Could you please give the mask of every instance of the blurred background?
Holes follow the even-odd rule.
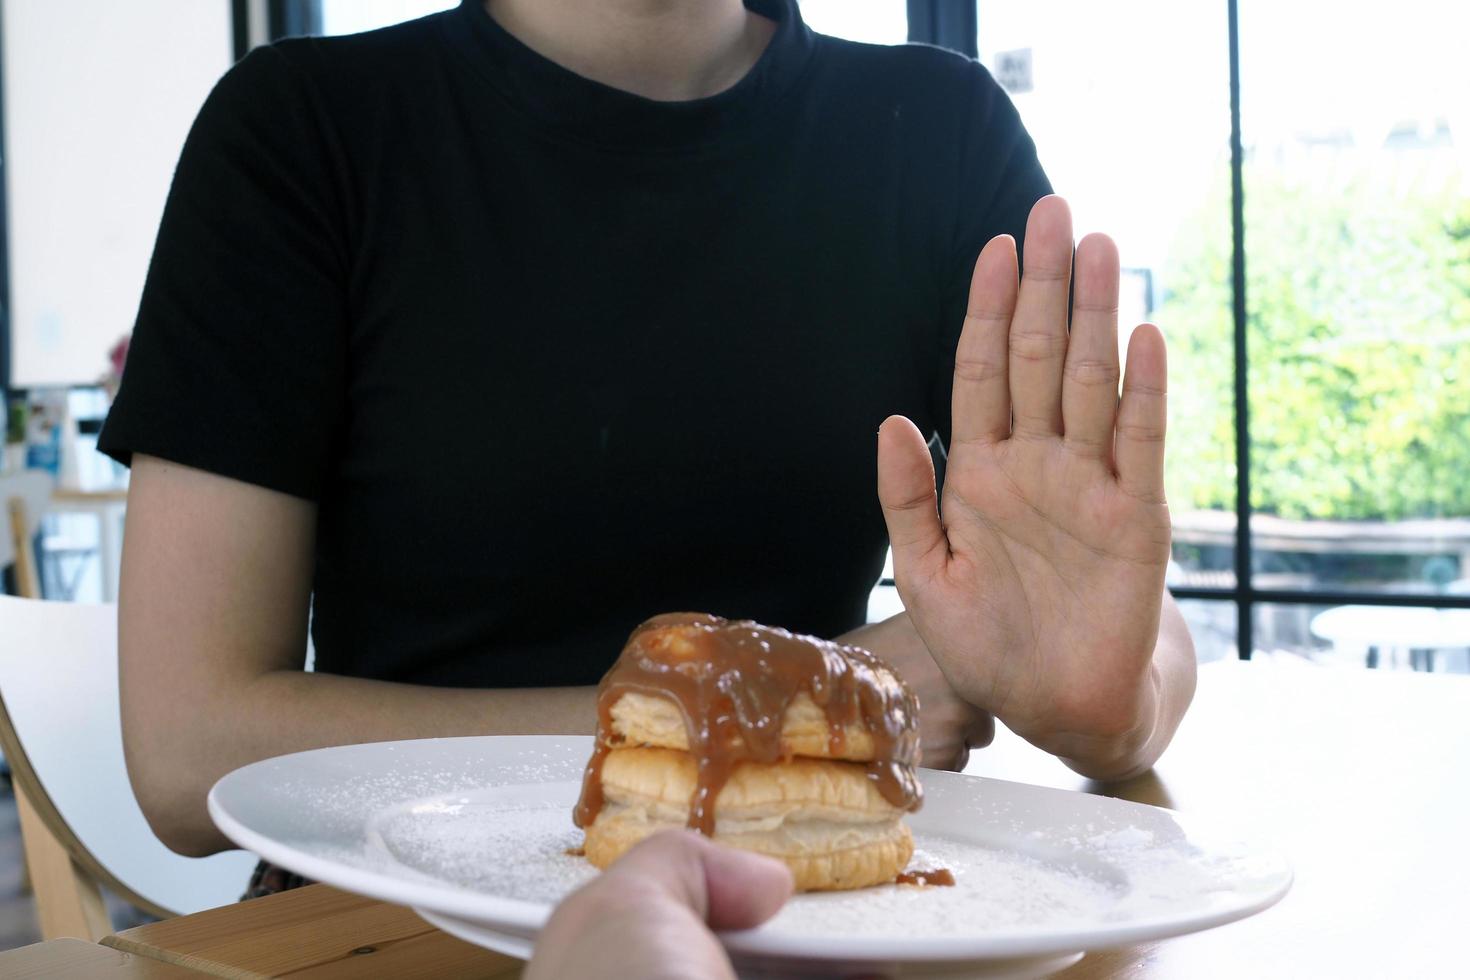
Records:
[[[1468,7],[1425,0],[1353,5],[1314,0],[802,0],[803,15],[816,31],[874,43],[935,43],[978,58],[1011,93],[1057,190],[1072,202],[1078,235],[1102,229],[1119,241],[1124,267],[1123,321],[1157,321],[1170,342],[1172,403],[1168,482],[1176,531],[1169,583],[1185,606],[1202,660],[1272,655],[1338,667],[1470,673],[1470,161],[1470,80],[1460,48],[1470,32]],[[0,187],[0,379],[8,411],[1,479],[46,473],[35,547],[40,589],[51,599],[115,599],[126,475],[94,451],[95,435],[125,360],[127,338],[173,166],[192,118],[215,80],[252,46],[286,35],[355,33],[453,6],[441,0],[0,0]],[[870,609],[874,619],[898,607],[891,585],[877,586]]]

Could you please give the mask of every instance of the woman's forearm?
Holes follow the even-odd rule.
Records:
[[[324,746],[413,738],[493,734],[543,734],[590,733],[593,728],[595,687],[574,687],[533,689],[457,689],[428,687],[290,670],[271,671],[215,699],[203,698],[164,729],[154,726],[140,738],[129,738],[129,766],[144,809],[160,838],[175,851],[197,856],[233,847],[211,822],[204,802],[214,781],[238,767],[265,758]]]

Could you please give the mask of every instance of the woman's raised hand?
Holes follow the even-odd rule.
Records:
[[[1047,197],[1034,206],[1027,227],[1024,276],[1018,283],[1016,245],[1008,235],[990,241],[976,262],[955,368],[950,445],[942,501],[936,498],[934,474],[924,437],[906,417],[890,417],[879,430],[879,493],[892,541],[897,585],[914,625],[957,693],[1043,749],[1105,769],[1109,758],[1126,759],[1151,737],[1159,693],[1152,658],[1158,638],[1171,526],[1163,488],[1166,373],[1165,343],[1156,326],[1143,324],[1132,334],[1120,400],[1117,316],[1120,259],[1111,239],[1089,234],[1075,249],[1076,282],[1070,334],[1067,323],[1073,252],[1070,211],[1061,197]]]

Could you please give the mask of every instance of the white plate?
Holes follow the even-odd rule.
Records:
[[[1035,976],[1069,963],[1082,951],[1180,935],[1243,918],[1276,903],[1291,885],[1291,870],[1274,850],[1235,840],[1191,816],[1103,797],[925,769],[925,806],[909,818],[918,850],[915,862],[948,866],[958,879],[955,888],[882,887],[855,892],[801,895],[759,929],[721,936],[746,975],[857,970],[923,975]],[[300,753],[249,765],[221,779],[208,796],[211,817],[232,841],[287,869],[346,890],[415,908],[437,925],[478,944],[523,956],[558,899],[596,873],[566,851],[581,842],[569,816],[592,740],[588,737],[519,736],[420,740],[347,746]]]

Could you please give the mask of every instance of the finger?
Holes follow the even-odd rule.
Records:
[[[952,402],[952,445],[971,441],[987,443],[1006,439],[1010,432],[1011,412],[1007,365],[1008,335],[1018,291],[1016,242],[1010,235],[1002,235],[991,240],[979,255],[972,274],[966,316],[956,350]]]
[[[1042,199],[1033,207],[1028,221],[1024,252],[1024,265],[1015,312],[1010,326],[1008,367],[1014,434],[1022,436],[1060,435],[1062,430],[1061,386],[1064,357],[1067,346],[1067,309],[1072,257],[1072,228],[1070,212],[1063,198],[1052,195]]]
[[[1142,324],[1134,331],[1128,345],[1127,364],[1118,416],[1114,452],[1120,487],[1131,496],[1148,501],[1164,501],[1164,453],[1167,418],[1167,363],[1165,342],[1159,329],[1151,324]]]
[[[948,543],[940,521],[933,463],[923,436],[910,420],[902,416],[890,416],[880,427],[878,435],[878,493],[893,550],[896,576],[905,581],[910,574],[927,579],[932,573],[934,564],[948,554]]]
[[[775,915],[793,893],[793,877],[786,865],[776,859],[749,852],[707,843],[703,858],[708,898],[708,922],[713,929],[750,929]]]
[[[994,717],[991,713],[977,710],[976,716],[966,729],[965,736],[966,745],[970,749],[981,749],[987,747],[993,742],[995,734],[995,726]]]
[[[1062,388],[1062,407],[1065,443],[1079,455],[1110,460],[1118,401],[1119,368],[1117,338],[1117,320],[1120,270],[1117,247],[1106,235],[1094,234],[1084,238],[1076,249],[1076,281],[1071,328],[1067,347]]]
[[[705,926],[719,929],[755,927],[773,915],[792,893],[792,877],[784,864],[758,854],[729,851],[690,831],[667,831],[648,838],[623,855],[606,872],[561,902],[538,937],[535,953],[527,967],[525,980],[570,977],[642,977],[664,966],[681,975],[735,979],[735,974],[718,940]]]
[[[715,929],[751,928],[774,915],[790,896],[793,884],[790,871],[780,861],[760,855],[715,845],[699,834],[687,831],[665,831],[652,836],[635,846],[609,868],[602,881],[624,879],[658,887],[671,899],[687,907]]]

